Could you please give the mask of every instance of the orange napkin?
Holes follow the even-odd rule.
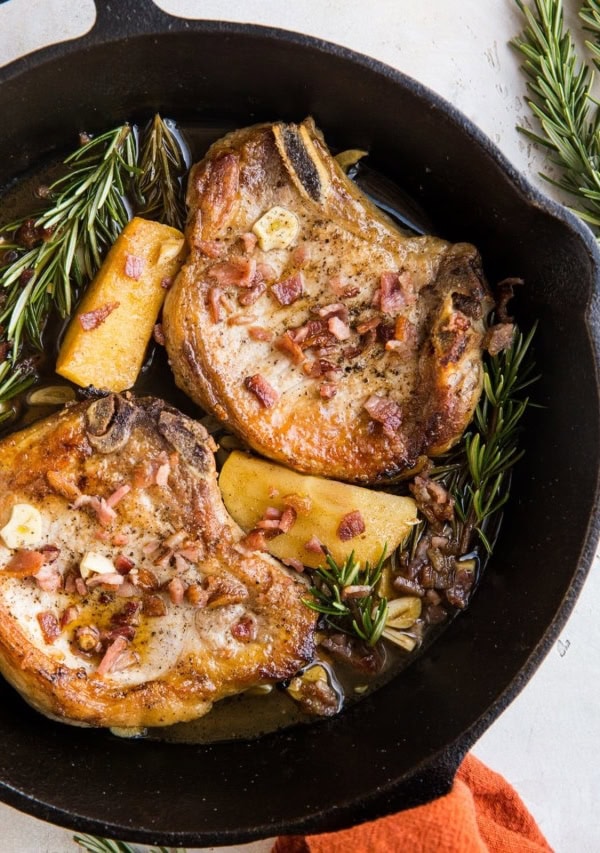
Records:
[[[349,829],[320,835],[284,837],[278,839],[271,853],[539,853],[552,850],[540,831],[535,821],[516,792],[503,777],[491,770],[472,755],[468,755],[459,769],[452,790],[446,795],[431,803]]]

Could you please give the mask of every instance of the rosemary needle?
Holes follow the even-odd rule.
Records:
[[[169,121],[156,114],[151,124],[144,134],[141,147],[140,166],[136,182],[136,190],[142,205],[140,213],[145,216],[158,219],[162,223],[181,229],[185,222],[185,209],[183,201],[181,179],[186,170],[186,163],[182,149]]]

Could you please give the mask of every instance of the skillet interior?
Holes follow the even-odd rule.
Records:
[[[311,39],[252,26],[179,22],[143,5],[123,2],[110,18],[103,3],[95,30],[81,41],[49,49],[0,71],[0,112],[7,117],[0,140],[0,186],[54,150],[66,148],[79,129],[101,130],[124,118],[147,117],[155,108],[180,118],[233,119],[240,126],[262,119],[299,119],[312,112],[331,144],[370,148],[373,166],[394,178],[422,203],[442,236],[474,242],[482,252],[490,279],[511,274],[527,279],[518,314],[524,324],[540,318],[536,347],[543,378],[534,394],[548,408],[533,411],[528,424],[527,453],[518,470],[499,545],[469,610],[451,625],[437,643],[398,678],[336,719],[246,743],[190,746],[118,741],[107,734],[54,725],[28,709],[7,686],[0,685],[0,796],[9,803],[43,818],[99,834],[165,844],[224,844],[285,832],[328,830],[423,802],[447,791],[460,757],[527,681],[567,617],[593,556],[597,532],[599,430],[597,370],[599,341],[590,330],[599,308],[591,296],[599,274],[592,236],[570,216],[535,193],[467,121],[420,85],[377,63]]]

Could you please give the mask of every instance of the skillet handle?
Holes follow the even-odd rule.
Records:
[[[163,30],[167,27],[172,30],[174,21],[180,21],[183,25],[185,20],[176,18],[164,12],[151,0],[94,0],[96,8],[96,20],[94,26],[88,35],[89,41],[99,43],[107,39],[129,34],[152,33]]]

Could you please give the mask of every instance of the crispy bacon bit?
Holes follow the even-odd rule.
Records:
[[[328,282],[331,289],[335,295],[340,296],[344,295],[344,292],[349,285],[349,281],[345,275],[341,274],[335,274],[329,278]]]
[[[511,346],[514,337],[515,325],[512,323],[506,322],[491,326],[486,332],[483,343],[483,347],[488,351],[491,356],[497,355],[504,350]]]
[[[322,543],[318,539],[314,534],[304,545],[304,549],[312,553],[325,554],[326,550]]]
[[[176,605],[182,604],[183,600],[184,600],[185,586],[183,582],[180,578],[173,578],[168,584],[167,588],[171,602]]]
[[[301,561],[295,558],[281,558],[281,562],[282,562],[287,566],[299,573],[304,573],[304,566]]]
[[[270,292],[282,306],[288,306],[292,304],[303,294],[304,286],[303,276],[301,272],[296,272],[291,276],[271,286]]]
[[[161,287],[165,290],[169,290],[173,283],[173,277],[164,277],[161,281]]]
[[[256,320],[256,316],[245,312],[243,312],[230,316],[227,321],[228,325],[233,326],[238,326],[249,325]]]
[[[305,357],[302,348],[298,345],[288,330],[276,340],[275,345],[279,350],[289,356],[294,364],[299,364],[305,360]]]
[[[256,374],[245,378],[244,383],[247,390],[254,394],[263,408],[270,408],[276,404],[279,398],[279,394],[268,382],[261,374]]]
[[[116,569],[119,574],[125,575],[129,573],[134,567],[134,561],[122,554],[118,554],[115,558],[114,563]]]
[[[72,622],[76,620],[79,614],[80,610],[77,605],[69,605],[63,612],[61,616],[60,623],[61,630],[69,625]]]
[[[349,326],[337,316],[333,316],[329,318],[327,323],[329,331],[340,341],[347,340],[351,334],[351,330]]]
[[[160,487],[166,487],[168,484],[168,480],[171,469],[170,462],[166,461],[159,465],[154,478],[156,484]]]
[[[362,515],[359,510],[354,510],[344,515],[337,529],[337,536],[342,541],[348,541],[365,532],[366,526]]]
[[[444,522],[454,520],[454,499],[442,485],[431,479],[426,474],[416,476],[409,488],[415,499],[418,508],[432,525],[436,528],[441,527]]]
[[[361,335],[365,334],[370,331],[375,329],[379,326],[382,321],[381,317],[375,316],[360,323],[356,326],[356,331]]]
[[[62,576],[56,567],[52,565],[45,565],[36,573],[35,578],[36,582],[40,589],[49,592],[55,592],[61,588],[63,584]]]
[[[246,549],[250,551],[267,551],[267,545],[264,532],[260,530],[252,530],[240,540],[240,544]]]
[[[256,271],[258,276],[267,283],[275,280],[277,274],[274,268],[270,264],[263,262],[257,264]]]
[[[293,507],[297,515],[308,515],[312,509],[313,503],[311,498],[307,495],[303,495],[295,493],[284,495],[283,501],[285,506]]]
[[[283,534],[291,530],[296,521],[297,515],[295,508],[290,505],[286,505],[279,521],[279,528]]]
[[[153,328],[153,339],[157,344],[161,346],[165,346],[165,337],[163,329],[162,323],[156,323]]]
[[[408,292],[411,282],[410,274],[406,272],[396,273],[387,271],[381,274],[380,279],[380,283],[379,304],[382,312],[392,314],[397,312],[414,300],[414,295]]]
[[[134,280],[139,280],[143,272],[145,265],[145,261],[144,259],[126,252],[125,266],[124,269],[126,276]]]
[[[37,614],[36,615],[43,637],[45,644],[52,644],[61,634],[59,623],[55,615],[48,611],[44,611]]]
[[[347,662],[359,671],[369,674],[377,674],[381,669],[385,659],[378,647],[371,647],[357,638],[344,634],[333,634],[324,639],[320,644],[335,658]]]
[[[212,259],[216,259],[222,256],[225,248],[219,241],[214,241],[198,240],[200,241],[194,241],[195,246],[200,252],[204,256]]]
[[[157,595],[145,595],[143,601],[143,610],[144,614],[150,617],[161,617],[167,614],[167,607],[165,602],[161,596]]]
[[[132,573],[130,577],[132,582],[136,586],[146,591],[156,591],[159,587],[159,582],[155,574],[150,569],[141,568]]]
[[[98,308],[88,312],[84,312],[78,315],[79,322],[84,331],[89,331],[94,329],[101,325],[112,312],[119,307],[120,303],[121,302],[115,301],[106,304]]]
[[[184,542],[187,536],[185,529],[180,529],[169,536],[165,539],[163,543],[165,547],[170,549],[174,549]]]
[[[86,585],[89,590],[97,586],[104,586],[115,587],[119,586],[125,581],[121,574],[115,572],[113,573],[107,573],[95,574],[86,580]]]
[[[339,317],[343,322],[347,322],[349,314],[347,306],[341,303],[334,303],[321,307],[318,311],[318,315],[322,318],[329,318],[335,316]]]
[[[218,287],[215,286],[210,288],[208,292],[208,305],[212,323],[220,323],[225,317],[225,313],[222,302],[223,291]]]
[[[251,254],[255,250],[257,242],[257,236],[251,232],[247,232],[242,234],[240,238],[242,242],[244,250],[247,254]]]
[[[305,244],[301,244],[292,252],[291,259],[293,264],[299,267],[303,267],[310,259],[310,251],[309,247]]]
[[[111,508],[114,508],[131,490],[131,486],[127,484],[123,484],[112,493],[106,500],[107,505]]]
[[[185,595],[187,601],[193,606],[197,608],[205,607],[208,601],[209,593],[198,584],[191,584],[187,589]]]
[[[203,558],[205,551],[203,544],[199,541],[194,543],[186,543],[184,548],[178,550],[178,554],[187,560],[193,563],[196,563]]]
[[[141,603],[139,600],[126,603],[122,609],[112,615],[110,620],[113,625],[133,625],[137,626],[139,623],[139,612],[141,607]]]
[[[258,624],[255,616],[251,614],[244,614],[231,628],[231,633],[234,638],[241,642],[250,642],[256,640],[258,633]]]
[[[142,551],[145,556],[151,556],[159,550],[161,546],[161,541],[158,539],[153,539],[144,544],[142,548]]]
[[[8,563],[2,574],[6,576],[17,577],[32,577],[40,570],[46,561],[44,554],[39,551],[23,549],[17,551]]]
[[[332,399],[337,393],[338,388],[336,384],[332,383],[322,383],[319,387],[319,393],[321,398],[326,399]]]
[[[135,586],[129,581],[125,580],[122,584],[117,587],[115,591],[117,596],[123,598],[128,598],[132,597],[137,594],[137,590]]]
[[[80,577],[75,577],[75,588],[77,593],[81,596],[85,596],[88,592],[87,587],[84,580]]]
[[[51,564],[55,562],[60,554],[61,549],[57,546],[52,544],[49,544],[42,546],[38,549],[44,556],[46,564]]]
[[[115,533],[112,538],[112,544],[116,547],[122,547],[128,544],[129,538],[127,534],[123,533]]]
[[[46,478],[51,488],[58,494],[70,501],[74,501],[81,494],[80,490],[74,481],[69,477],[58,471],[47,471]]]
[[[249,336],[255,340],[268,342],[272,341],[273,337],[273,333],[269,330],[262,327],[257,326],[253,326],[248,329]]]
[[[341,594],[341,600],[351,600],[364,597],[372,593],[372,588],[368,585],[350,585],[343,588]]]
[[[64,582],[64,589],[67,594],[71,595],[75,593],[76,591],[75,576],[73,572],[69,572],[65,575]]]
[[[184,573],[189,568],[189,564],[186,559],[182,556],[180,552],[176,552],[174,555],[175,565],[176,571],[180,573]]]
[[[365,403],[364,408],[368,413],[372,420],[382,424],[384,433],[390,437],[394,437],[402,422],[402,411],[400,406],[394,401],[388,398],[377,395],[371,395]]]
[[[208,272],[208,276],[216,280],[217,284],[224,286],[233,286],[249,288],[253,285],[255,276],[257,269],[256,260],[241,257],[239,258],[234,258],[230,261],[214,264]]]
[[[266,291],[267,287],[265,281],[259,280],[251,287],[238,293],[238,300],[239,304],[245,307],[253,305]]]
[[[98,652],[101,650],[100,637],[100,633],[95,625],[79,626],[74,633],[74,640],[79,650],[85,653]]]
[[[128,642],[123,636],[117,636],[113,642],[107,649],[97,668],[97,674],[102,677],[115,670],[118,660],[128,647]]]
[[[99,498],[87,495],[80,495],[72,505],[72,509],[80,509],[81,507],[88,506],[96,513],[98,520],[102,526],[108,526],[116,517],[116,512],[107,502],[104,498]]]

